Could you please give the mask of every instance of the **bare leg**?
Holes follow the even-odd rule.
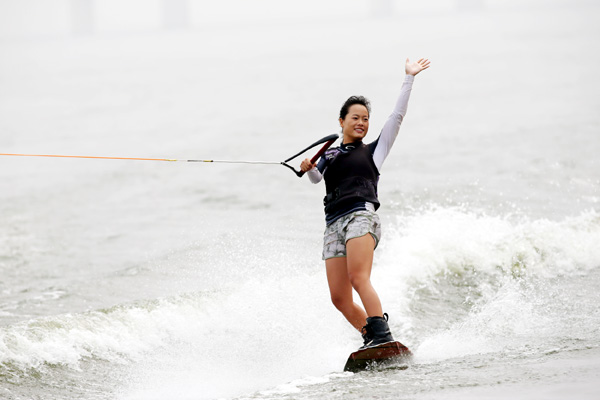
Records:
[[[366,323],[367,316],[364,310],[357,304],[353,301],[352,286],[348,272],[346,256],[338,258],[330,258],[325,261],[326,265],[327,277],[332,301],[334,305],[355,328],[360,332],[362,328]]]
[[[348,240],[346,244],[347,256],[347,274],[351,285],[360,297],[367,314],[369,317],[378,316],[383,316],[382,308],[380,300],[376,292],[371,283],[370,278],[374,253],[375,241],[371,234],[366,235]]]

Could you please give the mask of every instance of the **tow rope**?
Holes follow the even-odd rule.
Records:
[[[269,161],[226,160],[200,159],[182,159],[160,158],[124,157],[94,156],[70,155],[40,154],[0,153],[0,156],[36,157],[70,158],[87,159],[122,160],[155,161],[180,162],[211,163],[255,164],[272,165],[282,165],[290,169],[299,177],[303,176],[304,172],[297,170],[287,163],[296,158],[307,151],[323,143],[322,148],[315,154],[311,160],[314,164],[323,154],[339,137],[337,134],[332,134],[321,139],[281,162]]]

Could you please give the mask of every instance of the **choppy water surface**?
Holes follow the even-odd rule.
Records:
[[[555,2],[543,9],[489,4],[484,10],[421,12],[378,20],[351,19],[362,26],[361,35],[348,34],[348,21],[208,27],[189,32],[0,43],[0,152],[280,161],[316,139],[337,131],[336,111],[348,94],[367,94],[374,108],[370,134],[373,140],[397,96],[406,57],[430,56],[434,66],[416,79],[408,114],[395,147],[385,164],[380,186],[384,237],[376,255],[373,278],[396,336],[416,354],[411,364],[357,374],[340,372],[347,356],[361,341],[330,303],[320,253],[323,187],[310,185],[279,166],[23,158],[2,157],[0,167],[0,399],[176,399],[541,398],[598,398],[600,362],[600,245],[599,105],[598,55],[585,50],[596,46],[598,8],[595,4]]]

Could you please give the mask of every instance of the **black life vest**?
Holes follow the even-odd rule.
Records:
[[[324,199],[325,211],[326,214],[333,214],[362,201],[373,203],[376,210],[380,205],[377,195],[377,187],[379,172],[374,162],[372,155],[368,146],[361,143],[357,147],[346,152],[339,152],[327,167],[323,174],[325,181],[327,194]]]

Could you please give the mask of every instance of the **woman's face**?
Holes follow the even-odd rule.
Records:
[[[343,139],[343,143],[349,143],[361,140],[366,136],[369,126],[369,114],[367,108],[360,104],[355,104],[350,107],[348,113],[344,119],[339,118],[340,126],[342,127]]]

